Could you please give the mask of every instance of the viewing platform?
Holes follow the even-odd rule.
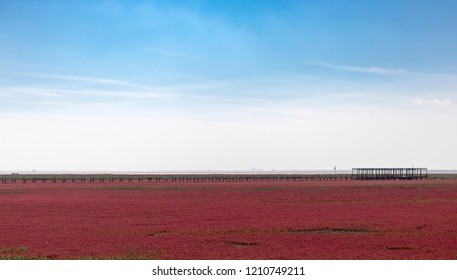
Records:
[[[427,168],[352,168],[352,179],[357,180],[420,180],[428,178],[428,172]]]

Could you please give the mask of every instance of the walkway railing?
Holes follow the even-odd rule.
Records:
[[[149,182],[147,183],[160,182],[247,182],[270,181],[325,181],[348,180],[352,178],[351,174],[190,174],[180,175],[173,174],[149,175],[113,175],[109,174],[103,175],[70,175],[0,175],[0,183],[74,183],[78,182],[83,183],[128,182]]]

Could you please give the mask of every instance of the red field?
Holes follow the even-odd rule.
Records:
[[[88,259],[343,259],[457,259],[457,180],[424,180],[420,181],[357,181],[193,183],[72,183],[0,184],[0,259]]]

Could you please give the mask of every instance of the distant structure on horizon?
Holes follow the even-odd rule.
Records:
[[[428,177],[428,172],[427,168],[352,168],[352,179],[361,180],[411,180],[424,179]]]

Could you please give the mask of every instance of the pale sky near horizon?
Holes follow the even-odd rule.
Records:
[[[56,1],[1,0],[0,5],[0,171],[43,170],[70,171],[241,170],[262,169],[266,170],[347,169],[354,167],[427,167],[433,169],[457,169],[457,31],[457,1],[407,0],[295,1],[291,0],[217,1],[204,0],[186,1]]]

